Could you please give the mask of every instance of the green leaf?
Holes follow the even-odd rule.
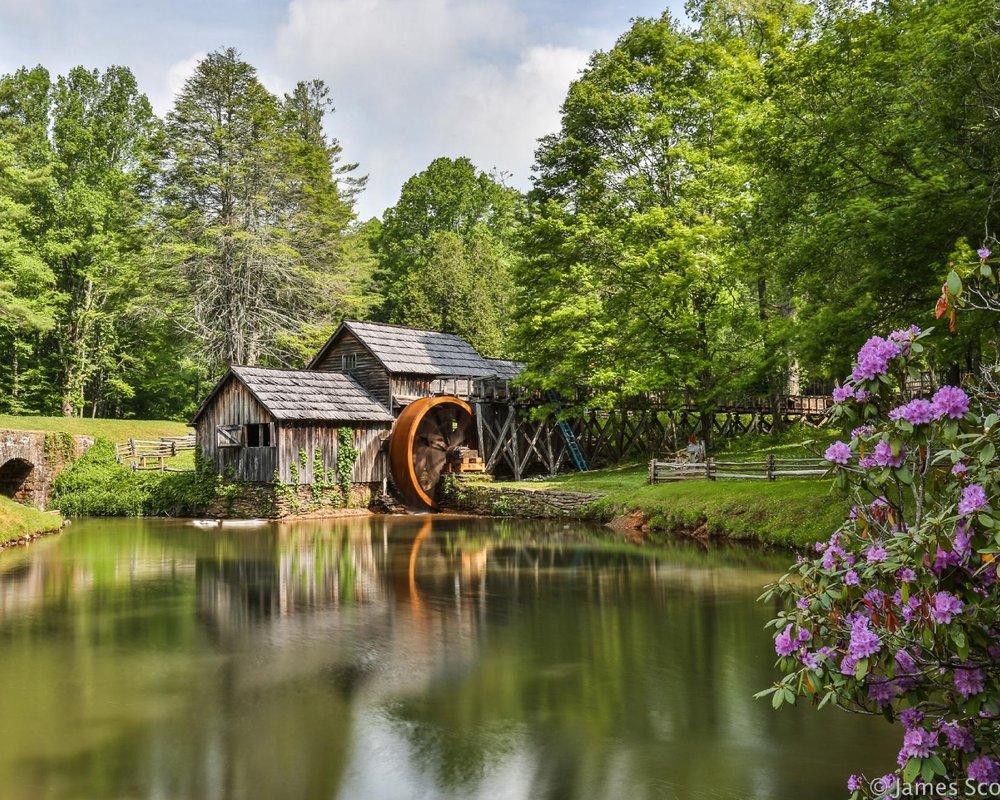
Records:
[[[996,447],[991,443],[988,443],[979,454],[979,462],[987,466],[994,458],[996,453]]]
[[[921,759],[913,758],[909,758],[903,771],[902,780],[904,784],[911,784],[920,772],[921,770],[922,763]]]
[[[953,270],[949,272],[947,279],[947,286],[950,293],[956,297],[961,294],[963,286],[960,276]]]
[[[869,658],[864,658],[859,660],[856,666],[854,675],[857,680],[860,680],[867,674],[869,666]]]
[[[930,764],[934,774],[945,776],[947,773],[946,767],[937,755],[932,755],[928,761]]]
[[[775,710],[779,709],[783,702],[784,696],[782,691],[775,691],[772,698],[772,706]]]

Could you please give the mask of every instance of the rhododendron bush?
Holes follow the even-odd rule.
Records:
[[[851,432],[825,451],[837,481],[853,498],[853,508],[842,526],[765,591],[764,599],[784,598],[786,610],[772,621],[781,680],[758,696],[770,696],[775,708],[802,700],[885,717],[901,726],[898,762],[876,786],[970,780],[972,784],[1000,782],[1000,586],[997,582],[997,555],[1000,551],[1000,474],[997,459],[1000,429],[996,394],[977,385],[941,386],[922,392],[928,332],[913,327],[870,338],[860,350],[850,379],[834,393],[833,419]],[[939,317],[961,307],[963,284],[954,271],[945,287]],[[851,776],[847,786],[853,797],[872,797],[871,776]],[[980,251],[981,266],[988,267],[989,251]],[[898,786],[885,791],[898,797]]]

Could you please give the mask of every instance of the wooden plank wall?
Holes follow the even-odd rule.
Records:
[[[323,470],[336,470],[338,443],[338,427],[331,423],[303,422],[299,423],[283,423],[280,428],[278,443],[281,480],[286,483],[293,483],[291,464],[296,464],[298,468],[298,483],[303,484],[314,483],[314,456],[316,448],[320,448]],[[359,450],[359,455],[352,472],[351,478],[353,483],[378,484],[388,475],[387,457],[381,448],[383,438],[388,435],[390,423],[341,423],[354,431],[354,447]],[[306,468],[302,466],[300,453],[303,449],[306,454]]]
[[[366,347],[351,333],[345,330],[320,362],[314,368],[319,371],[341,372],[341,355],[352,353],[356,355],[356,366],[350,373],[371,395],[388,409],[391,401],[390,383],[389,374],[382,365]]]
[[[280,425],[278,437],[279,465],[281,482],[288,484],[293,483],[292,464],[297,465],[298,472],[297,479],[298,484],[309,484],[314,482],[313,466],[315,449],[320,448],[324,469],[336,468],[338,429],[332,424],[313,421],[295,422],[285,422]],[[300,461],[300,453],[305,450],[305,469]]]
[[[382,443],[389,433],[391,427],[390,423],[373,423],[355,428],[354,445],[359,451],[359,455],[352,472],[352,482],[373,484],[380,483],[389,476],[388,453],[382,448]]]
[[[216,471],[222,474],[232,473],[237,479],[256,482],[270,482],[277,467],[277,447],[248,448],[244,447],[217,447],[216,427],[224,425],[242,425],[256,423],[274,423],[271,415],[236,378],[230,377],[198,421],[197,430],[197,440],[201,448],[202,456],[213,464]]]

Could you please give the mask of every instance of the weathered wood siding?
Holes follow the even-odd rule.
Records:
[[[380,483],[389,476],[388,455],[382,448],[382,442],[388,435],[391,426],[387,423],[375,423],[362,427],[355,427],[354,446],[360,451],[352,473],[352,482],[359,483]]]
[[[284,423],[279,427],[278,444],[281,480],[286,483],[293,483],[292,464],[297,465],[299,484],[312,484],[315,478],[314,469],[316,450],[319,449],[323,469],[336,471],[338,444],[338,427],[331,423],[311,423]],[[352,472],[352,483],[380,483],[387,474],[387,456],[381,452],[381,441],[390,429],[389,423],[342,423],[354,431],[354,445],[360,452]],[[306,454],[304,469],[301,454],[303,450]]]
[[[314,368],[320,371],[341,372],[341,356],[345,354],[356,354],[356,367],[349,372],[371,395],[388,409],[391,401],[389,375],[383,366],[361,342],[350,331],[343,331],[337,341]]]
[[[272,423],[272,441],[274,441],[274,426],[272,416],[253,396],[239,380],[231,377],[220,390],[197,422],[197,440],[204,458],[211,463],[220,474],[231,474],[238,480],[254,482],[271,482],[278,464],[276,447],[219,447],[217,429],[221,426],[227,426],[266,423]]]
[[[468,377],[441,377],[430,375],[412,375],[392,374],[391,379],[392,397],[397,398],[409,398],[440,395],[452,395],[460,398],[467,399],[479,393],[479,389],[483,379]]]
[[[314,465],[316,450],[319,448],[323,469],[336,469],[337,445],[337,428],[333,423],[310,422],[295,423],[285,422],[279,427],[278,442],[280,476],[283,483],[309,484],[314,482]],[[293,476],[292,464],[297,466],[297,482]],[[305,451],[304,466],[301,453]]]

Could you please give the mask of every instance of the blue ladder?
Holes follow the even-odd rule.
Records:
[[[546,398],[555,405],[553,412],[556,418],[558,426],[566,442],[573,461],[577,469],[582,472],[588,470],[587,464],[578,443],[576,436],[568,422],[560,418],[561,406],[558,396],[555,391],[549,390],[546,394]]]

